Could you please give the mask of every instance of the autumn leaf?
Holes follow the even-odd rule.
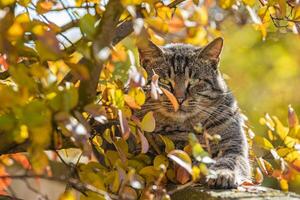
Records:
[[[176,173],[176,179],[180,184],[184,184],[188,182],[189,181],[191,176],[190,177],[190,173],[183,167],[179,166],[178,165],[175,171]]]
[[[191,167],[192,162],[191,159],[187,153],[181,150],[171,150],[173,151],[169,152],[167,156],[181,167],[185,169],[188,173],[192,174],[192,165]]]
[[[175,96],[170,92],[167,90],[163,88],[160,89],[163,91],[163,92],[167,97],[172,104],[175,112],[179,109],[179,105],[177,100]]]
[[[294,110],[291,106],[292,105],[289,105],[288,110],[288,117],[289,127],[292,128],[296,127],[299,123],[298,117],[297,116]]]
[[[147,153],[149,149],[149,143],[147,139],[142,132],[138,129],[137,132],[141,142],[141,153]]]
[[[160,134],[159,135],[159,136],[163,142],[165,146],[165,152],[168,153],[175,149],[175,145],[174,145],[173,141],[166,136],[164,136]]]
[[[263,175],[260,169],[257,167],[255,170],[254,179],[254,183],[257,184],[261,184],[263,181]]]
[[[155,129],[155,120],[154,115],[152,111],[148,112],[143,118],[141,123],[141,127],[144,131],[149,132],[153,132]]]

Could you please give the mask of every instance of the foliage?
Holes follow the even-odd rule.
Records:
[[[299,28],[299,4],[295,1],[239,1],[235,0],[205,1],[190,1],[176,0],[172,2],[158,1],[123,0],[97,1],[93,0],[83,1],[78,0],[67,3],[63,1],[0,0],[0,103],[0,150],[1,154],[0,177],[0,191],[2,195],[10,191],[11,179],[29,177],[43,178],[66,183],[66,191],[59,196],[60,200],[75,199],[74,190],[81,192],[81,199],[146,199],[161,198],[168,199],[172,191],[166,191],[166,184],[183,184],[187,185],[204,178],[209,172],[206,166],[214,162],[209,156],[209,142],[217,142],[218,137],[206,138],[207,142],[204,146],[198,143],[195,134],[203,134],[199,127],[189,137],[190,144],[182,150],[175,149],[173,141],[162,134],[154,133],[155,119],[151,111],[141,118],[135,117],[135,112],[141,109],[147,97],[157,99],[159,95],[167,95],[175,110],[179,109],[176,98],[169,92],[158,86],[158,76],[148,77],[145,71],[138,63],[136,47],[144,42],[147,37],[159,45],[171,42],[182,42],[198,45],[204,45],[213,38],[227,33],[222,30],[230,22],[239,27],[248,23],[261,34],[258,41],[265,40],[275,32],[279,33],[292,32],[298,34]],[[277,118],[266,117],[262,123],[268,127],[268,138],[256,135],[254,139],[254,155],[259,167],[255,169],[255,180],[258,185],[262,182],[262,174],[278,179],[282,189],[287,190],[287,181],[292,181],[295,176],[299,176],[299,127],[296,116],[290,108],[289,128],[284,127]],[[88,158],[88,163],[80,162],[81,155],[76,163],[67,163],[57,150],[75,147],[82,150],[82,157]],[[65,177],[54,177],[49,162],[61,162],[69,169]],[[6,170],[14,163],[20,163],[27,173],[22,176],[10,174]],[[270,161],[261,152],[268,152],[276,157]],[[51,150],[58,156],[54,159],[44,150]],[[157,142],[164,144],[164,149],[157,148]],[[27,155],[10,153],[26,151]],[[65,17],[70,20],[60,20]]]
[[[274,116],[270,117],[270,115],[266,113],[265,117],[260,119],[260,123],[265,126],[266,126],[267,130],[264,136],[255,135],[251,134],[253,139],[253,150],[252,155],[255,159],[257,166],[256,171],[254,176],[257,183],[262,183],[263,179],[262,175],[273,178],[277,180],[281,189],[285,191],[289,190],[289,182],[294,182],[300,178],[300,154],[299,150],[300,140],[300,127],[299,123],[298,118],[292,107],[290,105],[288,112],[288,127],[284,126],[278,118]]]

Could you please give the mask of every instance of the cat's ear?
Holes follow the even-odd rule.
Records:
[[[223,38],[219,37],[218,37],[211,42],[199,52],[201,57],[206,59],[210,59],[218,61],[223,47]]]
[[[148,60],[154,58],[158,58],[163,56],[163,50],[159,47],[156,45],[151,41],[147,39],[141,41],[139,41],[138,46],[139,55],[141,60]]]

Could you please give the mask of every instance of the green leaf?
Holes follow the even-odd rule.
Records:
[[[82,32],[86,34],[87,38],[91,40],[93,39],[96,32],[95,26],[96,18],[96,17],[90,14],[87,14],[85,15],[81,18],[79,22],[79,26]]]

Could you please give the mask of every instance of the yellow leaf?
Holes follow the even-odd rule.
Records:
[[[152,111],[151,111],[147,113],[142,120],[141,125],[141,127],[144,131],[149,132],[153,132],[155,129],[155,119]]]
[[[218,3],[219,4],[221,8],[226,9],[232,8],[230,7],[236,2],[233,0],[219,0]]]
[[[8,30],[8,36],[11,40],[15,40],[22,36],[24,32],[24,31],[21,25],[20,24],[20,23],[15,22]]]
[[[192,169],[192,177],[194,181],[200,178],[201,171],[199,167],[195,166],[193,166]]]
[[[187,153],[181,150],[174,150],[168,153],[168,157],[186,170],[191,174],[192,174],[192,163],[191,159]]]
[[[244,4],[251,6],[255,6],[254,5],[256,2],[256,0],[242,0]]]
[[[73,192],[69,190],[66,191],[60,195],[59,199],[57,200],[76,200],[76,196],[75,196],[74,192]]]
[[[144,91],[143,92],[142,88],[138,87],[137,88],[131,89],[128,94],[133,97],[136,103],[140,106],[144,104],[146,99],[146,97]]]
[[[275,123],[275,128],[276,132],[282,140],[284,140],[288,134],[289,129],[283,126],[282,124],[277,117],[273,116],[273,119]]]
[[[259,145],[261,147],[267,150],[269,150],[274,149],[273,145],[269,142],[270,141],[265,138],[260,136],[258,136],[256,135],[254,138],[255,143]]]
[[[29,136],[28,131],[28,127],[25,125],[21,125],[20,128],[20,133],[21,137],[25,139],[28,138],[28,134]]]
[[[153,162],[153,166],[157,169],[160,169],[160,166],[163,165],[164,165],[166,169],[167,169],[169,165],[169,161],[167,157],[163,155],[159,155],[155,157]]]
[[[289,187],[287,180],[283,179],[282,179],[279,181],[281,190],[286,191],[288,191]]]
[[[126,95],[124,95],[124,100],[128,106],[132,108],[133,109],[141,109],[140,105],[137,104],[134,98],[135,97],[133,97],[129,95],[124,94]]]
[[[0,5],[7,6],[14,3],[16,1],[14,0],[0,0]]]
[[[176,148],[175,147],[175,146],[172,140],[171,141],[168,137],[161,135],[159,135],[163,142],[164,142],[165,146],[165,152],[168,153]]]

